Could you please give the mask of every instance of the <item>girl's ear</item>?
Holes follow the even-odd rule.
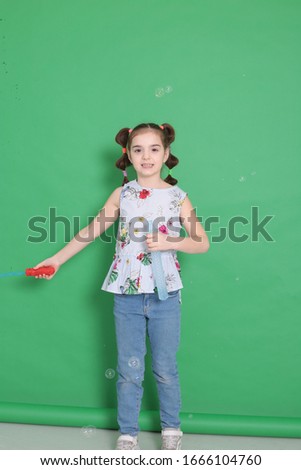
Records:
[[[165,157],[164,163],[166,162],[169,157],[170,153],[170,146],[169,146],[165,149],[164,154],[164,159]]]

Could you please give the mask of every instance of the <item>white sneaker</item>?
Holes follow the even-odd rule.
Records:
[[[140,449],[137,436],[133,436],[126,434],[124,434],[118,437],[116,446],[115,450],[140,450]]]
[[[183,433],[179,428],[165,428],[165,429],[161,431],[162,441],[162,443],[161,450],[180,450],[181,448],[181,440]]]

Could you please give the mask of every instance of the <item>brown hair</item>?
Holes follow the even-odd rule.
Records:
[[[123,147],[129,149],[131,146],[132,141],[134,136],[138,134],[141,129],[152,129],[156,131],[160,132],[160,136],[165,150],[175,139],[175,130],[170,124],[166,123],[162,124],[163,130],[159,125],[152,123],[143,123],[138,125],[129,133],[130,128],[123,128],[116,134],[115,141]],[[132,164],[129,160],[127,152],[123,153],[122,157],[118,159],[115,165],[118,169],[124,170]],[[170,169],[177,165],[179,161],[177,157],[171,154],[170,151],[168,158],[164,164]],[[169,174],[164,181],[172,185],[177,185],[178,180],[174,178]],[[122,186],[129,182],[127,176],[124,176]]]

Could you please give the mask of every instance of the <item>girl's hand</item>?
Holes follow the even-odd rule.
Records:
[[[55,272],[51,275],[45,275],[47,274],[39,275],[35,276],[36,280],[38,278],[44,278],[48,280],[51,280],[57,272],[60,267],[60,263],[58,261],[55,257],[50,257],[41,262],[35,266],[34,265],[34,269],[36,269],[43,266],[52,266],[55,270]]]
[[[159,231],[155,233],[150,233],[146,235],[146,242],[148,249],[148,251],[152,252],[155,251],[164,251],[173,249],[171,238],[170,236]]]

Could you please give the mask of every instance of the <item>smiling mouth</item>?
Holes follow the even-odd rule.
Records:
[[[154,166],[153,164],[142,164],[142,167],[146,168],[150,168]]]

